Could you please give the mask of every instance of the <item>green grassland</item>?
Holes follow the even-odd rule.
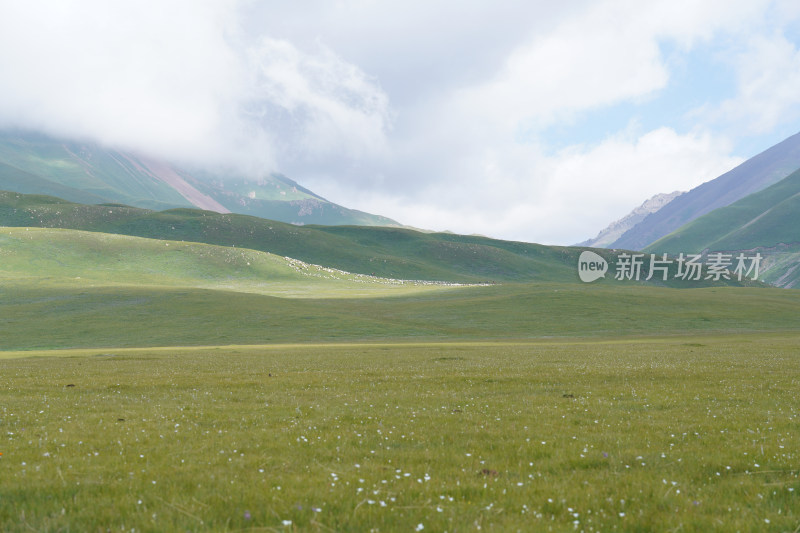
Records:
[[[550,246],[444,233],[425,233],[402,228],[350,226],[298,226],[244,215],[222,214],[192,209],[176,209],[159,212],[118,205],[89,205],[72,203],[57,198],[0,191],[0,226],[62,228],[176,241],[184,241],[258,250],[350,272],[388,278],[466,283],[505,282],[558,282],[573,283],[577,281],[577,260],[583,248]],[[655,277],[649,284],[686,287],[712,286],[711,282],[675,282],[671,275],[665,283]],[[613,264],[615,251],[595,250]],[[597,283],[614,283],[614,276],[610,275]]]
[[[14,227],[0,227],[0,531],[39,531],[643,531],[795,531],[800,522],[798,454],[800,402],[800,303],[796,292],[765,287],[710,285],[683,289],[607,279],[584,285],[576,279],[579,248],[558,248],[392,228],[298,227],[247,217],[181,209],[159,213],[116,205],[91,206],[11,193],[0,195],[0,219]],[[403,282],[397,278],[500,282],[464,286]]]
[[[159,239],[189,241],[265,251],[351,272],[384,277],[473,283],[491,280],[551,280],[571,281],[575,279],[575,266],[580,250],[448,234],[428,234],[400,228],[299,226],[243,215],[223,214],[191,209],[177,209],[159,212],[123,206],[75,204],[51,197],[0,192],[0,225],[22,227],[42,227],[75,229]]]
[[[0,350],[68,348],[219,345],[288,342],[370,342],[534,339],[544,337],[595,337],[629,335],[680,335],[688,333],[720,333],[796,331],[800,322],[800,304],[794,292],[754,287],[711,287],[683,290],[641,284],[560,282],[449,286],[370,277],[307,264],[254,250],[69,230],[34,228],[2,228],[0,238]]]
[[[254,250],[177,241],[167,241],[72,230],[33,228],[0,228],[0,281],[4,286],[35,287],[56,290],[69,287],[89,290],[104,287],[131,288],[198,288],[290,297],[311,297],[320,298],[341,297],[356,298],[442,289],[445,285],[411,283],[344,272]]]
[[[4,531],[606,531],[795,531],[800,523],[798,492],[800,337],[796,335],[708,336],[624,341],[284,346],[73,351],[18,354],[0,361],[0,522]]]
[[[162,346],[335,342],[373,342],[534,339],[544,337],[589,337],[797,331],[800,320],[800,304],[794,292],[775,289],[729,288],[681,290],[646,287],[583,286],[556,284],[521,284],[437,290],[400,296],[364,298],[293,298],[207,289],[151,287],[66,287],[43,283],[38,285],[23,284],[0,287],[0,350],[24,350],[54,348]]]

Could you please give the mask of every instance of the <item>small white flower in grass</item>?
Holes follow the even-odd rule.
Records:
[[[619,512],[619,516],[622,517],[626,516],[625,515],[625,512]]]
[[[424,529],[424,525],[421,523],[420,523],[416,526],[415,531],[422,531]]]

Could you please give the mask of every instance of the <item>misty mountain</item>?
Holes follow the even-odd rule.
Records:
[[[800,169],[774,185],[696,219],[647,247],[646,251],[653,252],[682,253],[708,253],[721,252],[736,257],[741,251],[751,256],[758,251],[764,258],[761,270],[765,281],[785,288],[800,287]]]
[[[800,167],[800,132],[746,161],[732,170],[681,195],[628,230],[618,239],[611,243],[607,247],[640,250],[684,225],[716,209],[727,206],[751,194],[762,190],[778,182]]]
[[[336,225],[399,226],[397,222],[388,218],[346,208],[328,201],[281,174],[270,174],[257,179],[248,179],[240,175],[184,168],[167,161],[141,154],[106,148],[96,143],[54,138],[32,132],[0,131],[0,189],[22,193],[50,195],[81,203],[115,203],[156,210],[185,207],[194,207],[215,212],[247,214],[298,225],[311,224]]]
[[[611,223],[611,224],[599,232],[595,238],[584,241],[575,245],[584,247],[605,248],[621,237],[626,232],[644,219],[649,215],[659,210],[684,192],[679,191],[675,191],[668,194],[663,193],[655,195],[636,208],[624,217]]]

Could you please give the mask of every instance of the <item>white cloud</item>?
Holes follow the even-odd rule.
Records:
[[[303,53],[286,40],[263,38],[248,54],[250,72],[254,79],[251,108],[259,114],[262,126],[282,138],[281,143],[288,146],[287,152],[298,152],[301,157],[329,156],[344,154],[350,157],[381,154],[386,151],[385,133],[390,125],[388,98],[375,81],[355,66],[343,60],[327,48],[320,46],[316,54]]]
[[[774,34],[769,36],[757,35],[750,38],[746,43],[746,48],[734,58],[738,75],[738,94],[733,98],[722,102],[718,109],[712,112],[711,119],[737,127],[746,129],[751,133],[767,133],[780,125],[794,123],[800,120],[800,51],[796,44],[790,41],[783,34]]]
[[[280,170],[332,200],[418,226],[564,244],[590,236],[655,193],[688,188],[723,172],[741,159],[731,155],[737,139],[800,119],[800,54],[786,25],[798,23],[796,1],[678,0],[472,3],[452,0],[391,3],[351,0],[307,4],[213,0],[177,0],[125,3],[100,0],[5,2],[0,20],[0,125],[19,124],[59,134],[78,134],[159,154],[209,162],[234,162],[255,171]],[[691,128],[678,121],[625,129],[552,142],[546,138],[548,127],[577,125],[590,113],[626,106],[635,113],[663,115],[675,73],[670,69],[699,49],[731,63],[738,85],[731,101],[709,100]],[[632,115],[613,124],[637,123]],[[703,78],[688,82],[703,88]]]
[[[490,82],[460,90],[454,104],[460,112],[476,114],[482,120],[513,128],[530,121],[536,126],[542,126],[563,119],[565,114],[616,103],[625,99],[642,97],[663,87],[669,77],[660,59],[657,42],[634,26],[617,24],[614,13],[599,9],[591,9],[579,18],[574,19],[544,35],[536,35],[526,44],[517,48],[508,58],[498,74]]]
[[[483,179],[471,181],[467,187],[451,187],[438,183],[428,184],[410,202],[377,193],[362,193],[361,201],[381,208],[385,214],[404,220],[415,220],[417,226],[438,229],[454,229],[468,233],[478,233],[518,240],[531,240],[530,235],[536,235],[535,241],[550,244],[569,244],[590,237],[613,220],[623,216],[646,199],[658,193],[689,189],[732,169],[742,158],[730,157],[730,144],[703,133],[679,134],[669,128],[661,128],[639,135],[613,137],[593,147],[578,146],[565,149],[555,154],[546,154],[531,148],[500,152],[486,151],[472,159],[476,175]]]
[[[660,51],[661,40],[672,40],[688,50],[694,43],[709,39],[720,25],[734,27],[753,14],[753,8],[730,8],[720,15],[721,2],[651,2],[633,5],[627,2],[603,2],[583,11],[548,29],[531,34],[510,53],[505,61],[477,83],[453,88],[423,113],[426,127],[421,135],[394,143],[402,157],[394,175],[403,175],[404,189],[385,194],[385,185],[365,191],[342,184],[328,194],[341,202],[353,198],[362,210],[378,205],[386,215],[424,227],[482,233],[509,238],[564,244],[587,238],[652,195],[678,189],[687,190],[732,168],[741,158],[731,156],[732,145],[725,138],[702,129],[681,134],[667,127],[644,132],[634,128],[588,144],[574,144],[553,154],[543,150],[545,127],[619,102],[647,102],[669,83],[670,72]]]
[[[109,2],[105,0],[70,1],[5,3],[0,18],[0,125],[34,128],[57,135],[86,137],[167,157],[200,163],[233,164],[246,170],[274,171],[297,150],[304,157],[335,153],[346,159],[384,148],[384,131],[389,125],[388,100],[379,87],[360,70],[321,46],[315,53],[303,53],[288,42],[265,37],[252,43],[241,32],[242,2],[179,0],[151,2]]]
[[[228,31],[234,29],[229,3],[181,1],[161,2],[144,5],[137,3],[107,2],[101,0],[73,2],[5,2],[0,28],[0,121],[40,129],[57,134],[85,136],[162,153],[187,154],[214,151],[217,132],[236,126],[235,107],[242,67],[228,41]]]

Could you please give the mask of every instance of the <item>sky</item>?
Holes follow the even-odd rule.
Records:
[[[178,163],[232,171],[254,177],[279,171],[335,203],[390,217],[413,227],[567,246],[590,237],[655,194],[690,189],[721,174],[800,130],[800,3],[795,0],[700,0],[440,1],[312,0],[287,2],[231,0],[0,0],[0,128],[26,128],[58,136],[76,137],[166,158]]]

